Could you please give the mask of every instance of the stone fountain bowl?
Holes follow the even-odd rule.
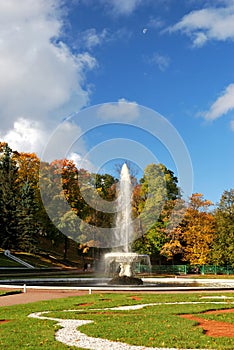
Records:
[[[117,262],[118,263],[130,263],[143,261],[150,265],[149,255],[140,254],[129,252],[112,252],[110,253],[106,253],[105,256],[105,260],[107,263],[113,261]]]

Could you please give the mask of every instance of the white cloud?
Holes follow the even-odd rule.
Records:
[[[63,159],[69,157],[67,156],[71,153],[71,149],[75,144],[77,149],[79,149],[79,154],[85,154],[86,150],[85,143],[81,137],[82,133],[81,127],[74,122],[75,121],[70,120],[66,120],[60,124],[56,129],[50,136],[47,143],[42,156],[40,157],[44,160],[51,161],[55,159]]]
[[[130,39],[133,33],[124,27],[112,32],[108,29],[105,28],[99,32],[94,28],[90,28],[82,32],[80,32],[76,41],[76,47],[83,50],[84,49],[90,51],[91,51],[97,47],[97,46],[101,46],[108,43],[112,43],[115,41],[121,40],[121,41]]]
[[[200,47],[204,45],[208,39],[207,35],[201,32],[197,32],[195,37],[193,43],[195,47]]]
[[[83,155],[75,152],[71,152],[67,157],[68,159],[73,161],[77,168],[78,169],[85,169],[89,171],[90,172],[97,172],[97,170],[93,164],[87,159],[85,159]]]
[[[163,20],[161,18],[157,17],[156,18],[152,17],[151,17],[147,25],[147,27],[154,28],[152,29],[157,29],[161,28],[164,24]]]
[[[0,2],[0,104],[1,126],[1,136],[10,139],[10,135],[22,133],[21,126],[33,129],[38,128],[38,134],[51,131],[61,118],[79,109],[87,104],[89,100],[89,92],[85,83],[85,71],[92,69],[97,65],[95,59],[89,53],[73,54],[65,43],[59,39],[63,29],[63,13],[61,8],[62,0],[21,0],[19,5],[19,0],[9,0]],[[25,148],[27,143],[22,139],[22,147],[20,147],[20,140],[18,139],[19,150],[29,151]]]
[[[142,2],[143,4],[143,0],[101,0],[101,2],[105,4],[110,9],[113,14],[118,15],[130,15]]]
[[[139,107],[137,103],[135,102],[130,102],[122,98],[116,103],[112,103],[104,104],[100,107],[98,111],[98,115],[101,119],[111,121],[121,122],[122,121],[129,121],[129,122],[133,121],[139,117]]]
[[[204,45],[208,40],[217,40],[221,41],[230,40],[234,40],[234,7],[233,2],[228,2],[226,6],[214,8],[214,7],[193,11],[183,17],[179,22],[169,28],[165,31],[174,32],[179,31],[185,34],[191,38],[195,47],[200,47]]]
[[[13,128],[8,131],[4,134],[0,134],[0,139],[1,139],[8,143],[13,150],[39,153],[43,153],[40,155],[42,160],[51,161],[55,159],[61,159],[66,158],[70,151],[71,146],[76,142],[76,147],[83,156],[86,152],[86,148],[84,142],[80,137],[82,134],[81,128],[76,124],[68,120],[60,124],[52,134],[50,129],[46,130],[44,125],[39,122],[23,118],[19,118],[14,123]]]
[[[32,153],[42,149],[43,146],[46,139],[46,135],[41,129],[41,127],[38,122],[32,121],[27,120],[23,118],[19,118],[19,119],[15,121],[12,129],[8,131],[5,135],[0,135],[3,140],[8,143],[13,150],[21,151],[25,150]]]
[[[91,28],[85,31],[80,34],[80,40],[83,41],[83,46],[90,50],[97,46],[100,46],[104,41],[108,40],[109,36],[107,29],[103,29],[100,33],[97,32],[95,28]]]
[[[151,57],[147,57],[146,60],[148,63],[153,64],[158,66],[158,68],[162,71],[164,71],[169,67],[170,63],[170,58],[166,55],[162,55],[158,53],[154,53]]]
[[[217,119],[226,114],[232,110],[234,110],[234,84],[231,84],[227,86],[227,87],[218,98],[211,106],[209,110],[200,114],[207,120],[213,120]]]

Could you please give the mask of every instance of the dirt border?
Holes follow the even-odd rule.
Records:
[[[25,304],[39,301],[56,299],[59,298],[63,298],[75,296],[79,296],[88,294],[88,291],[84,291],[78,290],[74,291],[64,290],[37,290],[28,288],[26,293],[21,292],[23,293],[14,294],[10,295],[0,296],[0,307],[5,306],[9,306],[21,304]],[[5,289],[4,289],[4,291],[9,291]]]
[[[183,314],[185,315],[180,315],[180,317],[198,322],[198,326],[203,328],[203,331],[204,329],[206,335],[212,337],[234,337],[234,324],[228,322],[224,322],[213,320],[208,320],[195,315],[196,314]],[[234,313],[234,309],[232,308],[233,309],[215,310],[205,312],[201,313],[204,315],[213,314],[215,315],[227,313]]]

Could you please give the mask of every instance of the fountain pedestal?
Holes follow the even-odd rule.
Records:
[[[150,269],[150,260],[148,255],[143,255],[135,253],[114,252],[105,254],[105,270],[106,274],[113,277],[109,283],[119,285],[142,285],[143,283],[140,278],[135,277],[135,265],[138,263],[144,263],[144,265],[148,265]]]

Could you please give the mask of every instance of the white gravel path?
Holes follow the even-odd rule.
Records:
[[[88,336],[77,329],[81,326],[94,322],[95,321],[89,320],[84,320],[64,319],[54,318],[46,316],[50,311],[44,311],[30,314],[29,317],[33,318],[42,319],[46,319],[56,321],[58,325],[63,327],[57,331],[55,335],[55,339],[69,346],[74,346],[86,349],[93,350],[207,350],[205,349],[189,349],[167,348],[160,348],[140,346],[130,345],[125,343],[107,340],[108,339],[97,338]],[[163,303],[140,304],[128,306],[122,306],[110,308],[96,309],[91,310],[135,310],[150,306],[160,305],[189,304],[227,304],[225,301],[221,302],[206,302],[185,302]],[[64,310],[64,312],[70,312],[85,311],[82,309],[78,310]],[[234,304],[233,302],[229,303],[230,304]]]

